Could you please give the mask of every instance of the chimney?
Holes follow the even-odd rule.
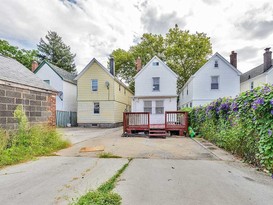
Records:
[[[115,68],[114,57],[112,56],[110,56],[110,72],[114,77],[115,75]]]
[[[237,53],[233,51],[232,51],[230,55],[230,64],[233,65],[236,69],[237,67]]]
[[[38,66],[38,62],[34,60],[35,61],[32,61],[31,71],[34,72]]]
[[[270,48],[265,48],[265,53],[263,54],[264,56],[264,72],[265,72],[271,67],[272,63],[271,61],[272,57],[272,51],[270,51]]]
[[[136,69],[138,73],[141,69],[142,67],[142,65],[141,59],[139,56],[136,61]]]

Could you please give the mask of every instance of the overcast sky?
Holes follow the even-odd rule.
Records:
[[[240,71],[244,72],[258,65],[263,63],[263,49],[267,47],[273,47],[273,7],[272,0],[151,0],[33,0],[6,0],[1,2],[0,13],[0,38],[8,40],[9,42],[22,48],[31,49],[36,49],[36,46],[40,39],[46,35],[48,30],[56,31],[63,39],[65,43],[71,47],[73,53],[77,53],[76,62],[78,71],[81,71],[88,62],[94,57],[106,65],[109,54],[115,49],[119,48],[128,49],[130,45],[134,45],[143,33],[148,32],[165,35],[164,34],[177,23],[182,30],[189,30],[192,34],[197,31],[206,33],[211,38],[213,53],[218,52],[222,55],[229,61],[229,55],[232,50],[238,52],[238,67]]]

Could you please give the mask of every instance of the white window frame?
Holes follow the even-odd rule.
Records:
[[[155,103],[155,114],[164,114],[164,100],[156,100]],[[159,105],[160,104],[162,105]]]
[[[150,100],[146,100],[144,101],[143,102],[143,108],[144,112],[150,112],[148,113],[152,114],[152,101]],[[145,103],[150,103],[150,106],[146,106],[148,105]]]
[[[210,86],[211,90],[219,90],[220,88],[220,77],[218,76],[211,76],[211,81]],[[212,79],[215,77],[217,77],[217,82],[218,86],[217,89],[213,88],[211,87],[213,87],[212,84],[213,84],[212,81]],[[214,84],[216,84],[215,82]]]
[[[219,68],[219,63],[217,59],[214,61],[214,68]]]
[[[160,91],[160,77],[154,77],[152,78],[153,84],[152,90],[156,92]],[[158,84],[155,83],[155,80],[158,79]],[[154,89],[157,88],[154,86],[158,85],[158,89]]]
[[[159,62],[157,61],[156,61],[151,64],[154,66],[159,66]]]
[[[97,92],[98,90],[98,79],[92,79],[91,82],[91,88],[92,92]],[[96,89],[95,91],[94,87],[95,89],[94,82],[97,82]]]

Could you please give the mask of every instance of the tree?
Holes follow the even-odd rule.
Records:
[[[204,65],[207,60],[208,56],[212,53],[210,38],[205,35],[207,34],[202,33],[190,34],[189,31],[184,31],[180,30],[176,24],[175,28],[171,28],[167,34],[165,40],[166,48],[164,53],[166,58],[167,65],[175,72],[179,75],[177,86],[178,92],[180,91],[183,86],[187,81],[190,77],[192,75]]]
[[[156,55],[163,59],[164,59],[164,53],[163,55],[164,49],[164,39],[161,35],[149,34],[145,34],[141,37],[141,41],[136,45],[130,47],[129,51],[126,51],[122,49],[117,49],[113,51],[111,55],[114,57],[115,61],[115,69],[116,75],[127,83],[132,91],[134,91],[134,80],[133,78],[136,74],[136,67],[135,62],[138,57],[140,57],[142,61],[142,65],[145,65],[152,57]]]
[[[141,57],[142,65],[145,65],[152,57],[156,55],[164,61],[165,61],[170,68],[179,75],[178,81],[177,92],[179,93],[180,90],[189,78],[192,75],[206,62],[208,57],[212,52],[210,38],[203,33],[190,34],[190,32],[181,30],[176,24],[175,27],[170,29],[164,38],[162,35],[148,34],[143,34],[143,35],[140,41],[137,45],[133,46],[127,51],[121,49],[117,49],[112,52],[113,57],[114,55],[116,66],[116,72],[119,77],[123,79],[128,83],[132,83],[133,77],[136,73],[135,65],[135,61],[137,57]]]
[[[37,53],[38,53],[37,50],[32,50],[20,49],[17,47],[9,44],[9,42],[5,40],[1,40],[0,38],[0,54],[4,55],[5,56],[10,57],[15,59],[29,69],[31,69],[32,61],[36,59]]]
[[[38,54],[40,61],[45,60],[47,60],[57,66],[69,72],[76,72],[75,64],[74,59],[76,55],[77,54],[72,54],[70,50],[70,47],[65,44],[62,40],[62,39],[56,32],[52,31],[48,31],[48,34],[45,36],[46,40],[45,42],[41,37],[39,44],[37,45],[39,53]]]

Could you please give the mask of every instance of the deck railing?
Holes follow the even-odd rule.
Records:
[[[126,132],[128,128],[132,129],[136,129],[137,130],[141,129],[145,130],[146,129],[148,130],[150,126],[150,113],[148,112],[124,112],[123,115],[123,124],[124,132]]]
[[[165,128],[168,129],[179,129],[184,128],[186,131],[188,127],[188,114],[187,112],[177,111],[166,111],[165,114]]]

